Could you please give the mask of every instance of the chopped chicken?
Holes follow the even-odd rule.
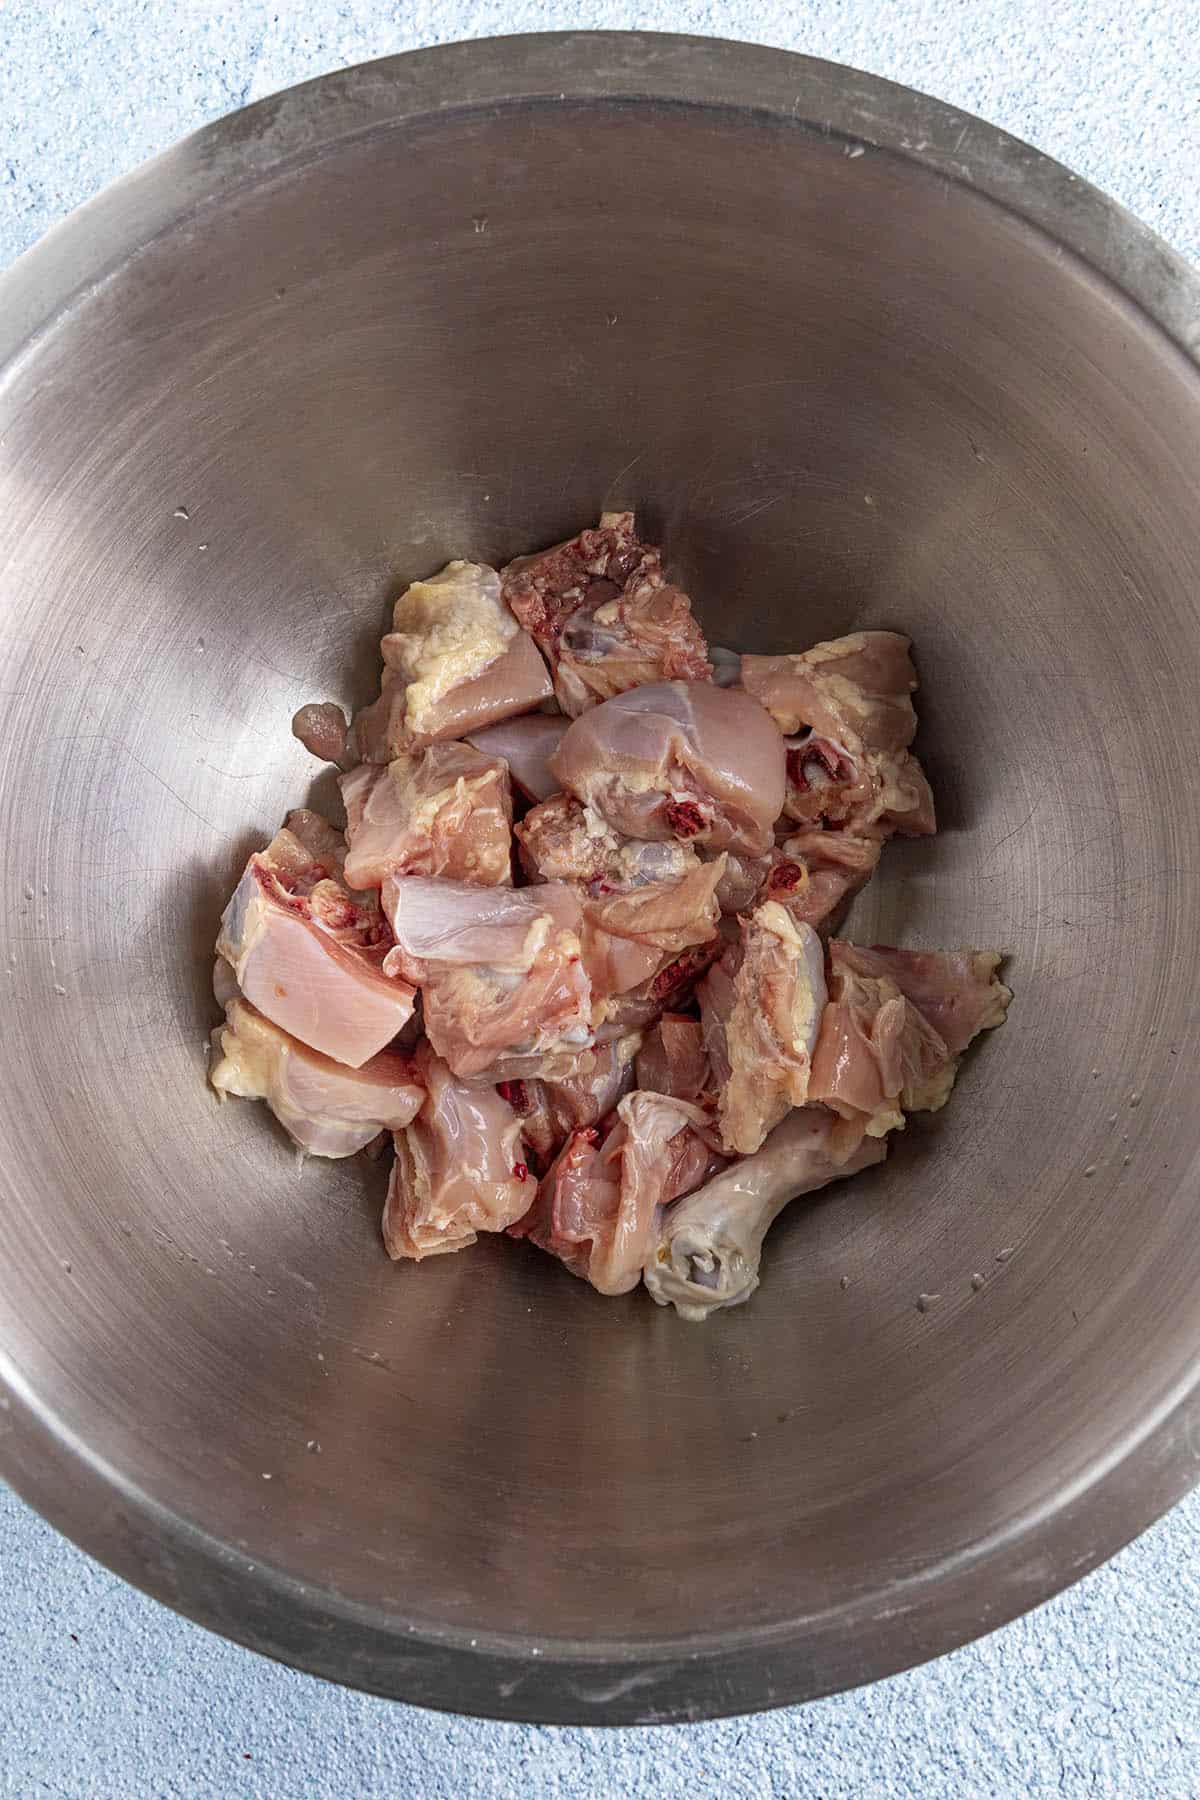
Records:
[[[835,940],[830,946],[829,999],[813,1058],[810,1097],[830,1107],[845,1122],[840,1141],[853,1146],[861,1135],[878,1136],[903,1126],[906,1112],[939,1110],[953,1087],[961,1052],[979,1031],[1002,1024],[1011,994],[996,978],[999,956],[983,952],[909,952],[881,949],[866,950]],[[946,1026],[950,1037],[943,1037],[938,1024]]]
[[[460,881],[414,876],[390,877],[383,886],[383,906],[396,940],[391,955],[393,967],[421,986],[441,969],[479,963],[499,968],[528,970],[538,951],[557,930],[577,930],[581,918],[577,896],[563,883],[548,883],[524,889],[486,888]]]
[[[878,863],[883,845],[881,837],[858,837],[849,832],[816,829],[786,837],[770,858],[763,896],[784,905],[796,923],[807,923],[825,935],[838,929],[853,898],[867,882]]]
[[[600,1124],[634,1085],[635,1060],[641,1044],[641,1034],[636,1032],[597,1046],[582,1054],[574,1071],[557,1077],[505,1080],[496,1085],[520,1117],[531,1162],[542,1174],[572,1132]]]
[[[800,655],[743,655],[742,678],[745,688],[762,702],[786,738],[806,729],[855,751],[897,752],[908,747],[915,735],[917,721],[910,696],[918,684],[910,655],[910,639],[888,631],[867,631],[820,643]]]
[[[386,767],[365,762],[339,779],[347,814],[346,878],[356,887],[380,887],[389,874],[439,876],[485,886],[511,884],[511,791],[505,762],[456,741],[397,756]]]
[[[702,1104],[711,1087],[711,1071],[700,1021],[684,1014],[667,1012],[646,1036],[637,1058],[636,1071],[637,1086],[640,1090],[662,1094],[694,1104]]]
[[[863,631],[782,657],[709,650],[687,599],[625,513],[605,513],[595,529],[502,569],[457,560],[396,599],[378,698],[350,723],[332,700],[302,705],[291,723],[295,737],[340,771],[347,835],[303,809],[247,867],[223,917],[212,986],[227,1017],[214,1036],[213,1087],[264,1100],[301,1147],[342,1157],[394,1137],[396,1159],[382,1225],[390,1256],[416,1259],[464,1247],[482,1230],[529,1238],[604,1294],[627,1293],[643,1276],[656,1301],[697,1320],[754,1292],[765,1231],[787,1200],[879,1161],[908,1112],[942,1106],[970,1040],[1002,1022],[1010,999],[993,953],[861,948],[833,936],[892,835],[935,832],[933,795],[913,752],[916,678],[907,637]]]
[[[909,750],[893,754],[884,754],[875,759],[869,752],[866,760],[878,785],[875,803],[877,828],[889,835],[896,833],[906,836],[933,836],[937,831],[935,805],[932,790],[920,764]]]
[[[715,889],[720,912],[725,915],[736,915],[750,908],[761,894],[773,866],[774,852],[759,857],[737,856],[730,853],[722,853],[725,857],[725,870]],[[712,853],[704,849],[701,854],[705,860],[712,860]]]
[[[885,837],[897,832],[910,836],[934,835],[936,825],[932,793],[919,763],[908,751],[880,754],[864,751],[851,752],[831,739],[811,735],[787,741],[787,787],[782,816],[804,828]]]
[[[645,1285],[658,1305],[673,1305],[681,1318],[700,1323],[716,1310],[746,1302],[758,1286],[762,1245],[770,1225],[790,1201],[884,1160],[886,1142],[865,1137],[847,1160],[839,1160],[832,1152],[836,1121],[821,1108],[807,1107],[789,1113],[756,1153],[721,1170],[704,1186],[665,1211],[644,1269]]]
[[[709,1122],[701,1109],[661,1095],[633,1091],[618,1103],[617,1120],[601,1143],[596,1128],[575,1131],[541,1183],[531,1211],[511,1229],[511,1235],[526,1237],[563,1261],[570,1270],[605,1295],[621,1294],[637,1286],[662,1207],[703,1183],[723,1160],[712,1144]]]
[[[605,1042],[634,1030],[641,1031],[653,1024],[666,1009],[678,1009],[690,1002],[699,979],[727,946],[719,934],[707,943],[684,951],[651,979],[625,994],[602,998],[592,1010],[597,1043]]]
[[[394,603],[392,631],[380,641],[385,667],[380,698],[356,716],[354,730],[359,756],[370,762],[388,762],[399,753],[463,735],[513,715],[534,710],[553,695],[549,674],[531,638],[520,627],[501,599],[500,576],[487,566],[455,560],[430,580],[413,583]]]
[[[513,1058],[533,1058],[529,1072],[538,1073],[538,1060],[560,1051],[580,1051],[591,1047],[591,988],[582,954],[583,920],[578,898],[568,886],[555,883],[517,890],[410,876],[386,880],[382,901],[396,941],[384,967],[422,988],[426,1035],[457,1076],[465,1079],[506,1060],[504,1077],[526,1072]]]
[[[585,1054],[576,1073],[544,1082],[549,1104],[557,1126],[564,1138],[569,1131],[597,1124],[615,1110],[619,1102],[636,1085],[634,1077],[636,1058],[641,1045],[641,1033],[635,1032],[596,1047]]]
[[[626,837],[589,806],[569,794],[558,792],[532,808],[515,830],[523,865],[532,881],[566,881],[585,888],[594,896],[627,892],[648,883],[677,879],[697,869],[700,859],[692,846],[676,841],[646,841]]]
[[[535,1187],[527,1165],[520,1121],[511,1106],[492,1088],[463,1086],[427,1044],[420,1045],[414,1059],[416,1072],[427,1091],[417,1116],[394,1137],[396,1157],[383,1214],[383,1239],[392,1259],[415,1258],[459,1250],[474,1242],[478,1231],[503,1231],[527,1211]]]
[[[906,640],[893,633],[862,633],[821,645],[798,657],[744,657],[744,679],[785,730],[804,732],[787,740],[787,784],[782,819],[797,828],[785,836],[768,878],[766,892],[785,903],[794,916],[827,931],[836,930],[851,900],[875,870],[884,841],[894,833],[929,835],[936,831],[933,798],[922,769],[907,748],[917,725],[910,695],[917,684]]]
[[[653,945],[613,935],[592,927],[590,920],[585,919],[584,954],[597,1009],[602,1009],[601,1016],[608,1019],[608,1002],[626,994],[641,990],[669,957]]]
[[[574,718],[598,702],[647,683],[673,679],[702,681],[711,675],[703,634],[692,616],[689,598],[663,576],[660,551],[637,541],[632,513],[602,514],[599,526],[537,555],[517,559],[503,570],[503,594],[518,621],[529,631],[553,669],[555,692],[563,711]]]
[[[602,816],[614,829],[631,838],[665,841],[674,838],[757,857],[770,850],[785,794],[786,763],[783,741],[767,713],[748,693],[703,682],[671,682],[638,688],[607,701],[575,721],[565,734],[552,766],[565,788]]]
[[[589,807],[567,794],[558,794],[532,809],[516,830],[523,866],[537,880],[570,882],[578,892],[585,919],[585,954],[595,995],[601,998],[624,993],[650,980],[681,951],[710,940],[716,931],[719,909],[715,894],[724,873],[724,857],[704,865],[689,844],[632,840],[622,836]]]
[[[357,1069],[387,1046],[413,1015],[415,995],[411,984],[392,978],[383,966],[392,939],[375,895],[353,892],[340,880],[344,853],[340,837],[316,814],[295,813],[264,852],[253,855],[224,913],[216,951],[229,963],[244,998],[279,1028],[336,1061]]]
[[[588,1280],[593,1244],[614,1231],[620,1205],[620,1170],[603,1158],[600,1131],[594,1126],[573,1131],[540,1182],[531,1208],[509,1227],[509,1236],[528,1239],[563,1262],[577,1277]]]
[[[906,1111],[936,1110],[947,1100],[956,1071],[943,1040],[889,978],[861,977],[845,964],[833,963],[830,970],[828,1003],[814,1053],[809,1096],[836,1112],[845,1125],[838,1143],[854,1148],[863,1135],[878,1137],[904,1127]]]
[[[650,882],[634,890],[584,902],[585,952],[595,994],[602,998],[627,993],[652,980],[686,949],[707,945],[716,934],[721,913],[715,893],[724,870],[723,856],[674,880]]]
[[[352,757],[348,744],[348,724],[342,709],[333,702],[307,703],[295,713],[292,722],[292,733],[315,758],[342,767],[347,766]]]
[[[941,1038],[951,1056],[959,1057],[978,1034],[1003,1024],[1012,995],[996,974],[1001,960],[999,953],[970,950],[950,951],[915,951],[879,946],[869,948],[834,939],[829,946],[831,967],[849,969],[861,977],[889,978]]]
[[[213,1033],[214,1058],[208,1076],[217,1093],[263,1100],[296,1143],[307,1152],[329,1158],[349,1157],[369,1144],[383,1131],[398,1131],[413,1119],[426,1096],[409,1058],[385,1052],[372,1057],[355,1070],[309,1048],[274,1025],[244,999],[236,995],[226,1002],[226,1022]]]
[[[908,639],[892,632],[862,632],[817,645],[799,656],[743,656],[742,676],[745,687],[762,702],[788,739],[786,817],[805,828],[847,829],[859,834],[931,835],[935,829],[933,797],[920,766],[908,751],[918,724],[911,697],[917,685]]]
[[[811,925],[795,923],[781,904],[768,900],[743,922],[741,942],[731,947],[699,987],[705,1045],[718,1086],[718,1115],[724,1146],[740,1154],[753,1154],[790,1108],[804,1105],[808,1096],[810,1069],[826,999],[824,947]]]
[[[513,1078],[492,1082],[499,1096],[510,1105],[520,1122],[527,1166],[537,1179],[543,1175],[564,1143],[567,1133],[559,1131],[550,1105],[546,1082],[535,1078]],[[492,1075],[490,1070],[485,1076],[474,1078],[469,1086],[481,1085]]]
[[[468,732],[467,741],[485,755],[502,757],[507,763],[513,785],[529,802],[540,802],[557,793],[561,785],[550,769],[550,764],[569,722],[562,716],[530,713],[489,726],[482,730]]]
[[[857,760],[840,743],[809,733],[802,737],[785,740],[787,781],[782,817],[802,827],[840,830],[869,828],[874,822],[874,789],[864,759]]]
[[[344,835],[329,823],[321,814],[306,808],[291,810],[285,817],[284,829],[301,847],[310,861],[320,865],[325,875],[345,884],[344,872],[346,848]],[[290,847],[280,852],[281,860],[289,864],[296,860],[294,848]],[[274,851],[279,842],[278,837],[266,853]]]

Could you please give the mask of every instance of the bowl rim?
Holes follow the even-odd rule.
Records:
[[[1113,1555],[1200,1480],[1200,1363],[1188,1369],[1144,1419],[1049,1503],[1009,1522],[1000,1533],[858,1602],[744,1634],[665,1641],[543,1641],[410,1623],[313,1588],[218,1541],[135,1485],[50,1415],[0,1349],[0,1474],[49,1521],[110,1569],[193,1620],[271,1658],[364,1690],[443,1710],[550,1723],[654,1723],[723,1716],[802,1701],[878,1679],[960,1646],[1041,1603]],[[119,274],[145,245],[240,186],[371,133],[482,107],[587,102],[685,106],[808,130],[913,161],[948,183],[967,186],[1041,232],[1118,290],[1193,366],[1200,367],[1200,275],[1130,212],[1051,158],[962,110],[892,82],[792,52],[714,38],[635,32],[560,32],[454,43],[341,69],[254,103],[207,126],[121,179],[58,224],[0,278],[0,392],[65,314]]]

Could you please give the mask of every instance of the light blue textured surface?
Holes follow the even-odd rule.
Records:
[[[0,1489],[0,1793],[112,1800],[149,1796],[422,1796],[795,1796],[1125,1795],[1190,1800],[1200,1789],[1200,1497],[1194,1497],[1102,1571],[1034,1615],[935,1665],[862,1692],[758,1719],[645,1731],[546,1730],[437,1717],[344,1692],[270,1665],[181,1621],[92,1564]],[[99,6],[0,0],[0,266],[8,262],[73,205],[182,134],[238,105],[337,65],[448,39],[522,30],[632,26],[743,37],[845,61],[935,93],[1037,143],[1121,199],[1186,254],[1200,261],[1200,20],[1192,0],[1141,7],[1094,0],[828,0],[729,4],[429,0],[394,8],[375,0],[305,0],[296,6],[114,0]]]

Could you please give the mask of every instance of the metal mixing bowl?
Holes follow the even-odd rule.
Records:
[[[337,74],[225,119],[119,185],[56,231],[0,284],[0,509],[5,999],[0,1084],[0,1458],[18,1490],[92,1553],[173,1606],[254,1648],[339,1680],[438,1706],[549,1720],[669,1719],[777,1704],[884,1675],[1001,1623],[1090,1569],[1185,1491],[1200,1469],[1200,1111],[1196,1097],[1200,693],[1200,283],[1120,209],[1029,149],[930,100],[839,68],[744,46],[617,34],[472,43]],[[383,1168],[297,1163],[261,1108],[215,1102],[204,1086],[211,941],[237,868],[312,781],[287,722],[303,699],[366,697],[388,596],[457,553],[495,561],[569,533],[612,503],[636,504],[719,641],[771,651],[865,625],[910,630],[923,674],[920,747],[939,795],[942,836],[891,849],[854,922],[862,939],[1005,948],[1016,999],[1010,1023],[972,1054],[947,1111],[908,1130],[885,1168],[795,1208],[769,1240],[763,1289],[750,1306],[696,1329],[636,1296],[604,1300],[529,1249],[499,1240],[419,1268],[389,1264],[377,1235]]]

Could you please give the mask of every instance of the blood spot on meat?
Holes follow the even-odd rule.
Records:
[[[664,805],[664,814],[671,829],[676,836],[682,838],[693,838],[705,829],[706,821],[701,809],[694,802],[669,800]]]
[[[771,872],[768,884],[770,891],[792,893],[807,880],[807,872],[802,864],[792,861],[783,861],[776,865]]]
[[[511,1080],[497,1083],[497,1092],[513,1109],[520,1116],[526,1116],[533,1110],[532,1103],[526,1082],[522,1080]]]
[[[513,1166],[513,1175],[516,1180],[523,1182],[528,1179],[529,1171],[525,1162],[516,1162]]]
[[[657,1000],[671,994],[712,962],[712,955],[708,946],[699,946],[686,951],[660,971],[651,984],[651,996]]]
[[[807,792],[814,787],[848,783],[855,780],[857,773],[846,757],[840,754],[835,746],[823,739],[812,737],[801,746],[787,752],[787,769],[789,781],[800,791]]]

